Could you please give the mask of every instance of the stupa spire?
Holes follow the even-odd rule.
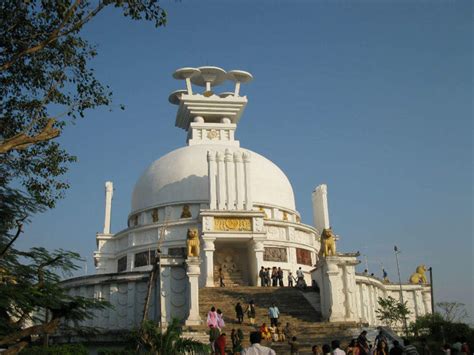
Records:
[[[177,90],[170,94],[169,102],[179,106],[176,117],[175,125],[187,131],[188,135],[187,140],[189,145],[198,144],[211,144],[216,143],[220,144],[239,145],[238,141],[234,141],[234,132],[248,101],[246,96],[240,96],[240,85],[251,81],[253,77],[250,73],[240,70],[234,70],[227,72],[222,68],[210,66],[195,68],[187,67],[178,69],[174,72],[173,78],[186,81],[186,89]],[[227,92],[215,93],[215,88],[228,80],[235,82],[235,88],[233,92]],[[205,88],[201,93],[193,89],[193,85]]]

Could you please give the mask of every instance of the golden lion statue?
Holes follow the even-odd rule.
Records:
[[[336,237],[332,231],[331,227],[323,229],[321,236],[321,250],[320,254],[324,257],[331,255],[336,255]]]
[[[199,257],[200,251],[200,243],[199,239],[198,230],[196,229],[188,229],[187,234],[187,256],[190,257]]]
[[[425,273],[427,270],[426,266],[424,265],[420,265],[416,268],[416,272],[411,275],[409,281],[413,284],[427,284],[428,282],[426,278]]]

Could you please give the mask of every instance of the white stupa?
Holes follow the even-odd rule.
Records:
[[[149,272],[157,257],[160,261],[160,270],[148,315],[164,324],[175,316],[190,325],[202,323],[199,314],[199,288],[219,286],[217,272],[220,268],[228,286],[236,285],[259,286],[258,273],[261,267],[281,267],[285,276],[301,268],[306,284],[318,283],[321,294],[320,314],[327,321],[356,321],[374,325],[378,323],[375,313],[377,298],[392,295],[397,299],[400,292],[399,285],[388,284],[367,275],[356,275],[357,254],[322,255],[320,237],[323,229],[330,227],[326,185],[319,185],[313,193],[314,225],[303,224],[296,208],[292,186],[283,171],[270,160],[257,153],[241,147],[239,141],[235,139],[235,131],[248,101],[246,96],[241,96],[241,84],[252,81],[252,75],[246,71],[235,70],[227,72],[218,67],[180,68],[173,74],[174,78],[185,81],[186,89],[173,92],[169,98],[169,102],[178,106],[175,125],[187,131],[187,144],[153,162],[140,177],[134,188],[127,228],[112,235],[110,229],[111,205],[113,188],[111,182],[106,182],[106,209],[103,233],[97,234],[97,250],[94,254],[97,275],[72,279],[65,282],[71,293],[104,298],[114,305],[116,309],[104,311],[89,321],[89,325],[100,326],[110,330],[131,328],[140,323]],[[403,291],[415,316],[430,312],[429,287],[422,285],[403,285]],[[188,256],[186,248],[188,232],[196,230],[199,236],[200,251],[198,256]],[[218,92],[219,85],[228,80],[235,82],[235,92]]]

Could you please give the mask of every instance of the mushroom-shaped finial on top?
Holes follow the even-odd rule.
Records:
[[[168,99],[170,103],[175,105],[179,105],[180,101],[180,99],[181,95],[188,92],[187,90],[176,90],[170,94]]]
[[[199,73],[199,69],[190,67],[185,67],[183,68],[177,69],[173,74],[173,78],[180,80],[186,80],[186,85],[188,94],[192,96],[192,91],[191,80],[190,80],[193,75],[197,75]]]
[[[204,94],[204,96],[212,96],[211,86],[216,86],[220,84],[226,80],[226,71],[221,68],[212,66],[205,66],[203,67],[199,67],[199,73],[191,77],[191,82],[196,85],[206,87]]]
[[[234,96],[239,96],[240,87],[240,83],[245,83],[249,82],[253,80],[253,76],[248,72],[239,70],[232,70],[227,73],[227,78],[236,82]]]

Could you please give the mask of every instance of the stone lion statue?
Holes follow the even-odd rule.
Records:
[[[416,268],[416,272],[411,275],[409,281],[413,284],[428,284],[427,279],[425,275],[425,273],[427,270],[426,266],[424,265],[420,265]]]
[[[324,257],[331,255],[336,255],[336,237],[332,231],[331,227],[327,228],[326,228],[322,231],[321,238],[321,252],[320,254]]]
[[[198,230],[196,229],[188,229],[187,234],[187,256],[190,257],[199,257],[200,251],[200,244]]]

